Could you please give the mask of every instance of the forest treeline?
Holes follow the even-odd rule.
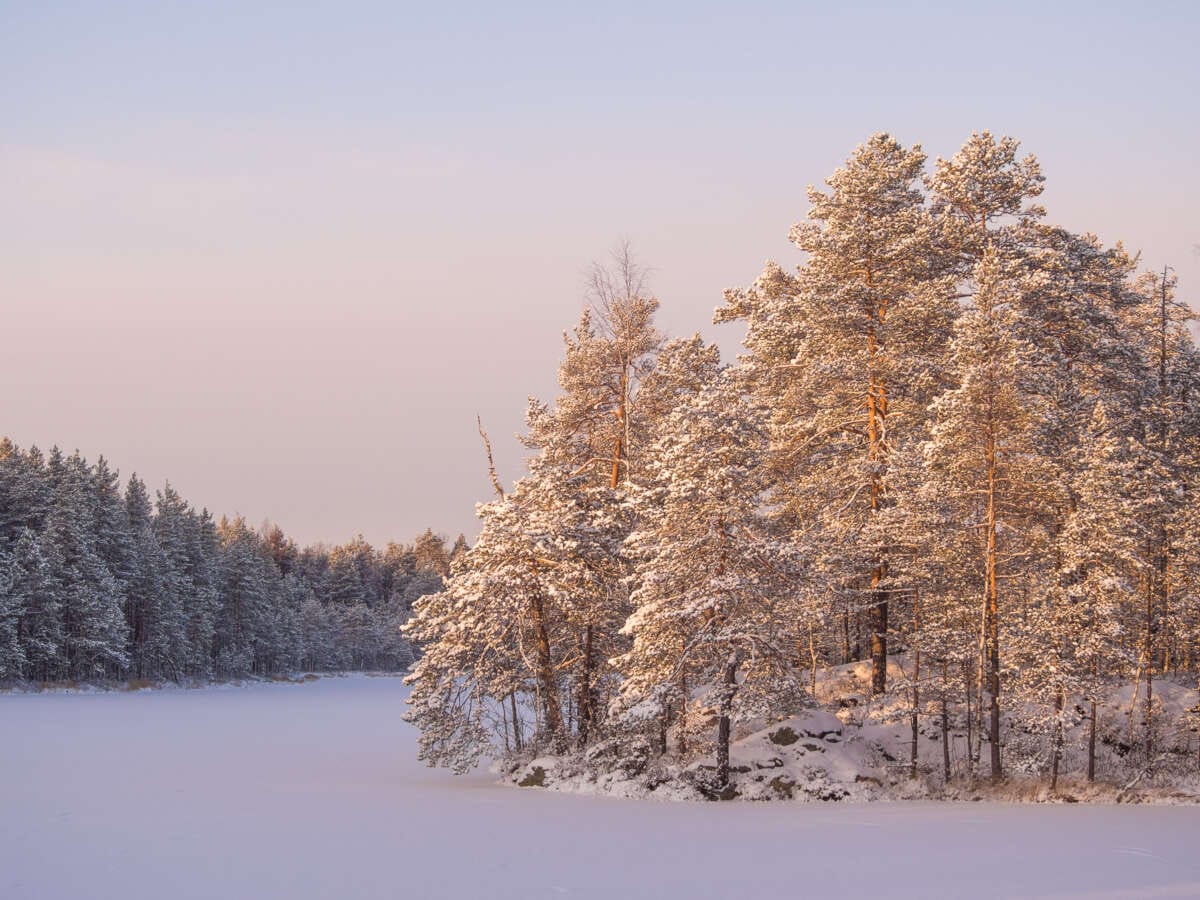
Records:
[[[452,557],[466,548],[461,536],[452,548],[428,529],[412,545],[390,543],[380,552],[360,537],[342,546],[300,548],[275,525],[252,528],[242,518],[214,520],[207,511],[197,511],[167,484],[153,500],[136,474],[124,485],[103,457],[94,466],[77,454],[22,450],[6,439],[0,440],[0,681],[192,680],[349,669],[397,670],[410,666],[416,655],[399,631],[417,597],[440,590]]]
[[[947,748],[940,777],[1037,771],[1057,780],[1068,733],[1095,778],[1097,700],[1116,685],[1133,686],[1124,763],[1151,770],[1179,745],[1165,746],[1155,691],[1160,678],[1193,679],[1200,668],[1200,560],[1195,539],[1200,468],[1200,360],[1170,271],[1142,272],[1137,255],[1051,223],[1037,201],[1045,182],[1036,157],[1019,155],[1017,140],[974,134],[952,158],[934,160],[882,133],[860,146],[820,189],[810,187],[807,219],[790,231],[801,260],[793,271],[771,262],[751,287],[727,291],[714,319],[746,325],[742,354],[732,366],[699,337],[666,340],[653,323],[658,306],[627,249],[592,275],[590,308],[566,338],[556,402],[530,401],[524,440],[531,453],[526,475],[479,508],[482,531],[475,546],[455,560],[444,590],[420,599],[405,630],[425,651],[411,675],[410,719],[420,727],[423,758],[464,771],[480,758],[578,753],[595,770],[639,771],[653,759],[711,759],[715,787],[729,782],[729,744],[738,729],[813,705],[817,673],[858,660],[871,661],[869,693],[912,724],[913,774],[917,774],[917,728],[966,733],[968,754],[955,771]],[[904,678],[889,679],[889,660],[903,664]]]

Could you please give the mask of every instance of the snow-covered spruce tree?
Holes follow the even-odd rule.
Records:
[[[89,492],[91,472],[78,453],[66,458],[55,448],[48,461],[47,471],[52,487],[52,507],[47,516],[45,535],[48,541],[47,580],[51,594],[59,598],[63,640],[59,675],[71,678],[103,678],[113,675],[126,664],[126,633],[120,585],[99,555]]]
[[[845,598],[843,617],[846,656],[857,656],[850,647],[860,611],[867,613],[874,692],[885,690],[889,603],[888,581],[891,537],[872,527],[876,516],[890,505],[889,460],[901,445],[923,439],[928,399],[941,386],[944,349],[957,311],[936,224],[925,207],[920,182],[925,157],[918,146],[907,150],[886,134],[877,134],[855,151],[844,167],[827,179],[828,194],[809,187],[810,222],[793,227],[791,239],[808,258],[791,278],[771,263],[752,292],[730,292],[717,320],[747,318],[746,360],[752,379],[771,393],[763,399],[774,409],[770,463],[775,497],[796,524],[832,596]]]
[[[938,544],[931,552],[972,559],[982,601],[979,613],[982,668],[986,673],[991,778],[1001,778],[1001,638],[1018,640],[1038,637],[1002,625],[1002,614],[1013,625],[1013,605],[1048,581],[1051,539],[1047,523],[1052,511],[1062,503],[1062,476],[1048,452],[1047,435],[1055,423],[1047,381],[1055,376],[1052,368],[1022,336],[1017,308],[1022,282],[996,250],[989,247],[976,269],[973,304],[958,321],[950,351],[956,386],[939,397],[933,405],[935,420],[925,451],[926,479],[921,488],[930,499],[928,509],[939,509],[945,517],[938,529]]]
[[[221,547],[220,588],[221,605],[215,628],[213,650],[214,667],[219,676],[241,676],[266,672],[265,659],[271,638],[268,628],[271,623],[270,610],[274,604],[273,589],[279,577],[271,561],[264,556],[258,534],[239,516],[232,521],[223,519],[216,528]]]
[[[380,591],[375,571],[373,550],[362,535],[358,535],[346,544],[334,547],[329,553],[327,573],[324,586],[324,592],[329,601],[345,606],[372,603],[378,598]]]
[[[184,633],[183,599],[171,579],[168,562],[159,545],[154,529],[152,506],[144,483],[134,474],[127,483],[124,500],[133,542],[133,557],[125,593],[125,614],[130,642],[130,668],[136,678],[178,677],[184,667]]]
[[[196,677],[208,677],[213,671],[213,640],[221,604],[218,584],[219,574],[216,564],[219,546],[215,527],[208,513],[199,514],[168,484],[157,494],[154,531],[166,563],[166,576],[172,611],[177,607],[181,615],[177,621],[173,615],[165,624],[169,631],[162,636],[181,662],[181,674]]]
[[[20,678],[25,670],[26,658],[20,634],[20,624],[22,609],[22,598],[13,591],[20,573],[12,550],[0,546],[0,683]]]
[[[795,595],[795,561],[789,544],[772,538],[761,514],[762,475],[761,458],[766,442],[762,418],[728,373],[715,374],[671,413],[657,442],[646,453],[647,482],[636,492],[640,523],[628,542],[637,563],[631,576],[633,611],[623,630],[634,638],[631,650],[615,661],[624,678],[616,707],[626,727],[663,722],[669,709],[678,710],[674,727],[686,735],[689,706],[715,710],[715,788],[722,789],[729,783],[729,746],[735,721],[782,708],[796,697],[792,658],[799,617],[789,599]]]
[[[25,529],[40,533],[50,504],[50,487],[44,472],[45,460],[36,446],[22,452],[6,437],[0,440],[0,545],[13,545]]]
[[[362,538],[334,551],[346,556],[356,601],[351,626],[323,612],[339,584],[330,584],[329,553],[317,547],[300,551],[277,526],[257,532],[239,520],[222,524],[220,537],[208,513],[198,513],[167,485],[154,510],[141,479],[131,476],[122,495],[118,475],[102,457],[93,467],[78,455],[53,451],[48,461],[35,449],[24,452],[0,438],[0,578],[5,587],[0,604],[0,647],[5,644],[15,620],[15,644],[4,650],[3,679],[206,677],[211,674],[266,674],[293,670],[307,658],[320,658],[322,667],[354,665],[395,668],[411,662],[411,649],[396,632],[412,598],[440,587],[440,575],[413,565],[402,572],[388,571],[384,561]],[[308,598],[322,610],[321,647],[306,647],[303,609]],[[396,557],[416,559],[410,548]],[[385,570],[391,580],[386,592],[383,586]]]

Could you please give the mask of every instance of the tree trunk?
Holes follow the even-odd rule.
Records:
[[[810,623],[808,630],[808,645],[810,661],[810,694],[814,702],[816,701],[816,682],[818,659],[815,647],[813,628]]]
[[[1146,688],[1144,726],[1146,753],[1146,764],[1148,769],[1153,765],[1154,753],[1153,711],[1154,631],[1154,578],[1150,579],[1152,589],[1147,594],[1146,606],[1145,645],[1144,649]],[[1160,561],[1165,561],[1164,541],[1159,544]]]
[[[887,299],[872,305],[870,312],[872,321],[868,329],[868,379],[866,404],[868,413],[867,431],[868,443],[868,457],[873,465],[870,477],[870,508],[873,515],[882,508],[884,485],[882,472],[887,456],[887,430],[888,392],[884,379],[878,374],[879,330],[883,326],[887,311]],[[871,629],[872,694],[881,695],[886,691],[888,596],[880,587],[880,583],[888,574],[887,558],[882,553],[871,573]],[[869,267],[864,277],[868,288],[873,283]]]
[[[1002,778],[1000,732],[1000,664],[998,610],[998,590],[996,530],[996,452],[994,436],[989,433],[987,451],[987,500],[986,523],[987,555],[986,569],[987,579],[988,660],[990,770],[992,781],[998,781]]]
[[[1097,707],[1095,699],[1092,699],[1090,703],[1090,715],[1088,749],[1088,758],[1087,779],[1090,784],[1095,781],[1096,746],[1097,722]]]
[[[947,665],[943,660],[942,670],[941,717],[941,733],[944,782],[948,784],[951,776],[951,759],[949,743],[949,724],[947,695],[948,691],[947,676]]]
[[[686,756],[688,749],[687,736],[688,718],[687,714],[689,697],[688,683],[685,669],[681,665],[679,681],[680,701],[677,729],[677,753],[682,759]]]
[[[1054,705],[1055,715],[1055,722],[1053,732],[1050,789],[1051,796],[1056,793],[1060,767],[1063,751],[1063,724],[1064,692],[1061,683],[1056,690]]]
[[[588,745],[593,721],[592,673],[593,665],[593,629],[590,625],[585,628],[582,643],[582,669],[577,697],[578,737],[578,746],[583,749]]]
[[[617,420],[617,434],[614,444],[610,483],[610,487],[615,490],[620,484],[623,456],[628,453],[625,438],[628,430],[627,399],[629,388],[629,365],[622,365],[619,390],[620,394],[615,412]],[[626,478],[628,478],[628,465],[626,465]]]
[[[872,601],[868,619],[871,629],[870,647],[872,666],[872,680],[871,689],[873,695],[882,695],[886,692],[887,670],[887,651],[888,605],[886,592],[878,589],[880,583],[887,573],[887,563],[882,563],[872,571]]]
[[[531,610],[535,632],[536,654],[544,721],[547,732],[553,741],[557,741],[562,731],[562,713],[557,696],[550,645],[544,618],[544,608],[540,596],[535,595],[531,602]]]
[[[851,654],[851,639],[850,634],[851,630],[849,606],[843,611],[842,622],[843,627],[842,658],[842,664],[848,664],[854,660]]]
[[[513,724],[513,730],[515,749],[520,753],[523,749],[523,742],[517,704],[516,705],[515,692],[509,692],[509,700]]]
[[[729,785],[730,769],[729,753],[730,747],[732,702],[736,691],[736,674],[739,664],[737,659],[733,656],[725,667],[722,689],[720,696],[716,756],[716,779],[718,788],[723,789]]]
[[[973,708],[972,697],[972,686],[975,680],[972,676],[969,660],[964,662],[964,685],[967,738],[968,768],[973,778],[977,758],[975,747],[975,741],[977,737],[977,731],[975,727],[975,716],[976,712]]]
[[[920,692],[919,688],[921,656],[919,646],[914,646],[914,658],[912,688],[911,737],[910,772],[910,778],[916,779],[918,770],[918,749]],[[914,630],[919,636],[920,630],[920,603],[919,592],[914,594]]]

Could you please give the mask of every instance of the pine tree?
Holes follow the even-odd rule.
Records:
[[[973,559],[982,598],[980,642],[981,672],[986,671],[991,778],[1001,778],[1001,615],[1011,615],[1002,600],[1021,596],[1023,586],[1035,589],[1046,562],[1051,535],[1046,530],[1046,512],[1063,501],[1056,491],[1063,481],[1047,451],[1046,432],[1054,423],[1053,410],[1045,400],[1052,371],[1020,334],[1017,311],[1020,279],[1005,270],[998,252],[989,249],[976,269],[973,305],[959,321],[951,350],[956,386],[939,397],[934,405],[935,421],[925,451],[927,479],[923,487],[947,517],[941,524],[941,539],[953,554],[967,553]]]
[[[879,133],[858,148],[845,165],[827,180],[828,194],[809,187],[810,222],[793,227],[791,239],[808,259],[793,278],[770,264],[753,292],[732,292],[717,319],[749,318],[750,326],[746,344],[754,374],[773,370],[758,381],[770,392],[765,400],[774,409],[772,461],[777,498],[787,509],[834,593],[851,599],[845,611],[846,626],[864,610],[869,620],[872,690],[882,693],[886,685],[891,540],[875,526],[877,516],[894,502],[889,481],[890,457],[907,443],[922,440],[927,400],[941,384],[942,353],[957,310],[952,298],[952,280],[943,273],[938,230],[923,204],[920,180],[925,157],[919,147],[905,149],[890,136]]]
[[[412,686],[406,718],[420,729],[419,756],[430,764],[465,771],[494,749],[492,719],[507,701],[515,714],[530,697],[537,723],[536,744],[551,749],[563,749],[564,717],[556,651],[562,618],[548,596],[541,569],[544,554],[539,549],[537,520],[540,502],[535,477],[519,480],[512,493],[476,508],[483,527],[474,547],[457,562],[443,591],[423,597],[413,605],[413,618],[403,627],[406,638],[422,647],[423,655],[405,681]]]
[[[1102,404],[1096,409],[1088,431],[1086,456],[1076,481],[1077,502],[1063,539],[1066,590],[1060,600],[1056,620],[1042,623],[1050,633],[1061,637],[1051,661],[1059,678],[1053,687],[1060,695],[1078,691],[1090,706],[1088,780],[1095,778],[1096,709],[1110,675],[1131,669],[1136,657],[1121,641],[1122,623],[1129,600],[1140,595],[1138,587],[1153,571],[1153,560],[1146,552],[1153,544],[1147,528],[1160,513],[1162,469],[1136,435],[1132,417],[1112,419]],[[1061,759],[1062,722],[1055,722],[1054,761]]]
[[[415,569],[419,572],[429,572],[443,578],[449,574],[450,556],[445,546],[445,541],[443,537],[435,534],[431,528],[427,528],[425,532],[417,538],[414,544],[413,551]]]
[[[787,545],[771,538],[759,513],[760,455],[765,446],[765,430],[755,409],[742,399],[733,378],[715,376],[669,416],[664,434],[648,453],[649,485],[638,493],[639,527],[628,539],[637,561],[632,577],[634,611],[623,629],[633,637],[633,648],[617,661],[624,676],[620,699],[626,721],[665,720],[669,709],[678,710],[676,726],[684,734],[688,727],[686,712],[693,699],[689,685],[708,693],[700,702],[716,710],[716,788],[728,786],[730,741],[735,717],[777,708],[795,694],[789,649],[794,640],[795,611],[787,604],[794,567]]]

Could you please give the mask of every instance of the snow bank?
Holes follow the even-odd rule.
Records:
[[[1045,723],[1038,708],[1005,711],[1006,780],[998,785],[965,776],[968,736],[961,728],[948,731],[954,778],[945,783],[940,718],[927,712],[918,720],[918,777],[910,777],[912,739],[905,660],[899,656],[888,663],[893,690],[881,698],[869,697],[870,661],[831,668],[820,674],[815,694],[829,709],[811,709],[740,735],[730,746],[731,784],[721,792],[711,788],[716,761],[709,755],[681,765],[671,755],[615,766],[597,754],[542,757],[502,772],[514,784],[566,792],[678,800],[777,800],[813,802],[923,799],[1188,804],[1200,803],[1196,735],[1187,715],[1198,703],[1196,689],[1162,678],[1155,686],[1158,752],[1155,776],[1148,776],[1129,743],[1130,684],[1115,684],[1098,707],[1098,780],[1090,784],[1085,779],[1088,718],[1081,700],[1069,706],[1059,789],[1051,796],[1046,780],[1051,738],[1029,723]]]

